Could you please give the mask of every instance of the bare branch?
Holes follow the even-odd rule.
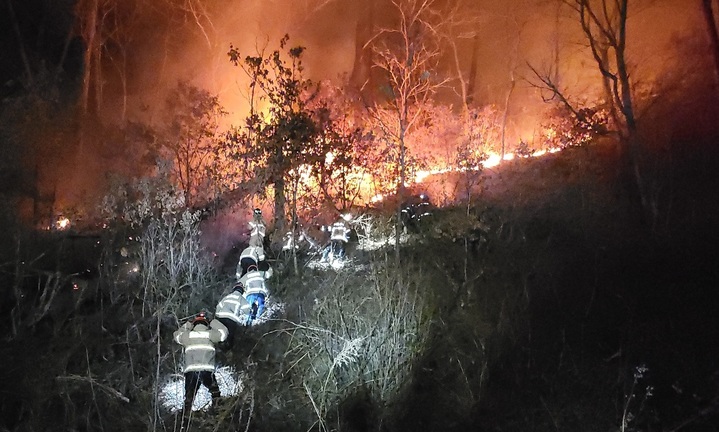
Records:
[[[85,382],[93,386],[97,386],[108,394],[124,402],[129,403],[130,401],[128,397],[127,397],[117,390],[105,384],[100,382],[93,378],[88,376],[82,376],[72,374],[74,375],[59,376],[54,379],[61,381],[66,381]]]

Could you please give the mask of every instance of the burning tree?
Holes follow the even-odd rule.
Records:
[[[303,77],[302,56],[304,47],[295,47],[287,50],[287,59],[277,50],[268,55],[262,52],[255,56],[248,56],[241,60],[239,52],[233,47],[229,53],[232,63],[241,67],[251,80],[249,87],[250,112],[243,127],[235,129],[229,136],[230,145],[228,154],[232,160],[241,161],[242,176],[252,183],[252,193],[261,194],[267,186],[272,186],[274,195],[275,227],[282,232],[286,221],[286,208],[293,227],[297,223],[300,201],[316,209],[318,205],[340,210],[350,207],[360,195],[373,154],[372,141],[365,131],[359,108],[341,89],[328,83],[315,83]],[[280,48],[285,49],[289,39],[286,35],[280,42]]]

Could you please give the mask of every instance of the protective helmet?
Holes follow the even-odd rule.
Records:
[[[253,211],[253,214],[256,215],[262,215],[262,213],[261,209],[257,208],[256,207]]]
[[[200,312],[194,317],[192,321],[193,327],[199,324],[206,325],[204,326],[209,326],[209,320],[206,314],[203,310],[202,312]]]
[[[244,293],[244,287],[242,283],[241,282],[237,282],[233,287],[233,291],[237,291],[241,294]]]

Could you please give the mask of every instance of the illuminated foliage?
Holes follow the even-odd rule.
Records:
[[[397,15],[397,23],[393,26],[382,28],[372,42],[372,50],[375,57],[374,66],[383,73],[384,77],[380,85],[380,90],[383,94],[383,100],[377,102],[373,108],[373,119],[381,133],[382,142],[388,147],[387,156],[391,165],[395,165],[396,181],[396,192],[399,198],[398,205],[404,201],[404,191],[408,177],[408,158],[406,141],[409,132],[421,121],[426,107],[430,105],[437,90],[449,80],[437,74],[440,55],[440,38],[436,31],[435,24],[441,17],[438,1],[430,0],[393,0],[392,4]],[[398,217],[395,226],[397,259],[399,259],[400,218]],[[398,206],[397,211],[398,215],[402,206]]]
[[[319,127],[318,144],[325,156],[322,160],[315,160],[311,175],[319,190],[317,196],[322,203],[328,204],[335,210],[349,209],[360,198],[368,199],[366,194],[370,177],[377,158],[373,135],[365,128],[363,116],[366,112],[355,99],[338,87],[323,81],[318,97],[313,104],[313,111]]]
[[[599,136],[606,135],[609,131],[609,115],[607,110],[598,107],[577,109],[575,113],[558,104],[550,112],[546,121],[542,124],[541,145],[543,149],[563,149],[569,147],[585,145]]]
[[[446,80],[437,77],[436,73],[440,54],[439,39],[432,24],[438,17],[438,6],[435,1],[395,0],[393,4],[399,19],[396,26],[381,29],[372,45],[376,60],[374,66],[384,73],[384,82],[379,85],[385,99],[374,107],[374,119],[378,129],[382,134],[382,139],[389,147],[396,147],[397,191],[401,192],[407,179],[406,164],[406,138],[410,130],[420,122],[436,91]],[[388,156],[394,156],[395,151],[390,150]]]
[[[487,158],[490,151],[494,150],[500,141],[500,123],[497,110],[492,107],[485,107],[481,109],[472,109],[464,122],[463,132],[457,145],[453,167],[460,173],[460,180],[461,192],[466,203],[468,213],[471,203],[473,194],[478,193],[475,189],[480,180],[483,168],[482,164]]]
[[[122,232],[124,225],[131,234],[130,241],[122,245],[135,251],[139,259],[140,271],[140,284],[137,299],[145,312],[151,315],[160,310],[164,313],[173,313],[184,315],[197,306],[204,289],[214,283],[216,275],[208,258],[209,254],[203,251],[199,241],[199,224],[201,212],[189,209],[184,201],[185,193],[168,181],[171,163],[158,165],[159,175],[127,183],[115,182],[110,193],[104,197],[99,208],[107,226]]]
[[[368,279],[364,274],[347,272],[344,277],[329,279],[322,284],[327,294],[316,305],[305,321],[291,326],[286,330],[291,336],[285,362],[293,365],[286,373],[294,386],[305,393],[299,404],[315,414],[318,431],[334,430],[328,422],[339,405],[358,392],[365,391],[382,418],[390,412],[392,403],[397,401],[402,389],[409,381],[418,360],[426,346],[430,322],[430,310],[423,297],[424,280],[421,269],[404,269],[384,268],[379,262],[373,265],[374,273]],[[398,273],[406,273],[401,278]]]

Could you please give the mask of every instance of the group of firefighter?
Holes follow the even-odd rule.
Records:
[[[217,406],[221,396],[219,387],[214,373],[216,368],[215,357],[216,347],[222,344],[227,347],[231,348],[235,337],[241,327],[250,325],[265,313],[265,302],[269,295],[266,281],[272,276],[273,271],[267,260],[263,245],[266,232],[266,227],[260,209],[254,209],[252,219],[249,223],[250,233],[249,245],[241,253],[236,270],[236,281],[229,294],[225,295],[218,303],[212,321],[203,311],[196,315],[182,325],[174,334],[174,341],[183,346],[184,360],[185,394],[181,426],[181,430],[186,430],[189,424],[194,400],[200,384],[208,388],[212,398],[212,406]],[[330,233],[330,243],[323,253],[323,260],[333,256],[337,258],[344,257],[345,245],[349,239],[348,215],[344,217],[325,229]]]
[[[205,312],[201,312],[184,323],[174,334],[174,340],[183,347],[185,387],[184,407],[182,414],[181,430],[186,430],[189,424],[194,400],[200,384],[208,388],[212,398],[212,405],[216,407],[221,397],[219,387],[214,373],[216,368],[215,357],[216,347],[221,344],[231,349],[235,337],[240,328],[251,324],[265,312],[265,300],[270,295],[266,282],[272,275],[272,269],[268,264],[263,246],[266,228],[260,209],[254,209],[252,219],[249,223],[250,231],[249,246],[242,251],[236,270],[236,281],[230,292],[219,301],[215,308],[214,319],[210,320]]]

